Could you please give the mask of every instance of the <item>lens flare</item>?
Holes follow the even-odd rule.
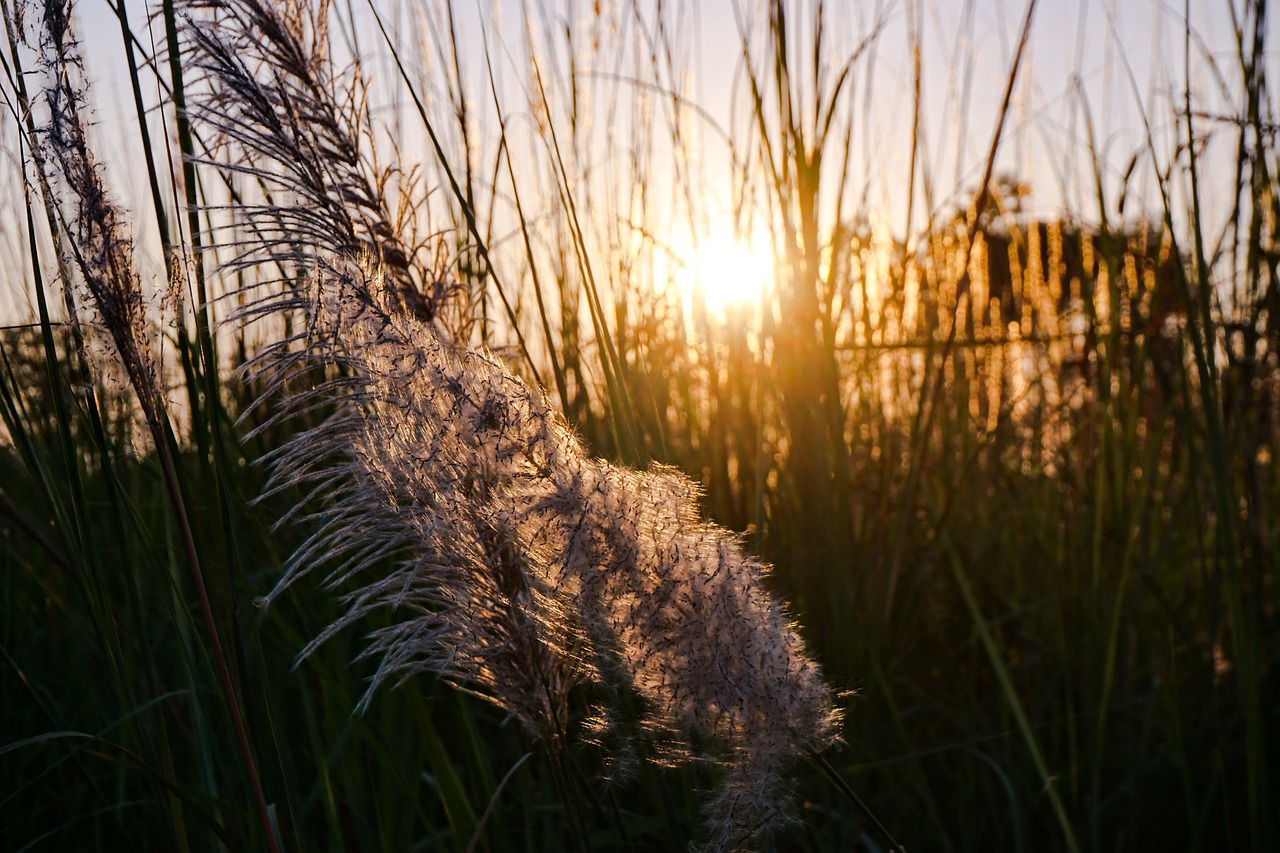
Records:
[[[754,309],[767,292],[773,280],[774,262],[767,235],[755,234],[745,237],[736,233],[731,227],[713,229],[702,237],[684,253],[685,263],[677,272],[676,279],[694,305],[704,299],[709,314],[722,319],[732,312]]]

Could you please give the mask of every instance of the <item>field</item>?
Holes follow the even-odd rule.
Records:
[[[1152,7],[1136,41],[1111,4],[745,2],[334,3],[308,0],[0,1],[0,615],[0,850],[322,850],[1280,850],[1280,278],[1280,61],[1265,0]],[[1071,61],[1060,96],[1043,95],[1057,45]]]

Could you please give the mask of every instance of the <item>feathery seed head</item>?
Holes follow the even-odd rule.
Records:
[[[213,20],[188,19],[187,50],[210,84],[194,115],[245,150],[252,165],[237,159],[222,167],[251,173],[280,191],[271,205],[245,209],[261,238],[236,262],[246,266],[272,262],[295,270],[308,287],[254,299],[248,317],[301,309],[308,323],[304,342],[282,341],[254,363],[270,394],[288,386],[282,378],[314,364],[332,368],[329,381],[284,398],[285,414],[336,405],[334,416],[300,433],[271,455],[275,488],[307,487],[316,531],[293,555],[271,599],[322,563],[333,567],[326,582],[346,588],[346,613],[308,646],[304,653],[374,611],[392,611],[396,619],[374,634],[363,655],[378,661],[369,691],[427,670],[504,709],[534,735],[554,745],[567,736],[569,697],[574,686],[589,683],[600,697],[586,735],[618,749],[616,771],[623,772],[645,743],[659,762],[710,761],[724,765],[723,781],[707,807],[713,847],[741,847],[784,816],[783,769],[796,752],[833,743],[839,721],[831,695],[784,610],[762,587],[763,566],[744,553],[739,537],[701,519],[697,485],[671,468],[632,471],[591,456],[547,398],[488,353],[458,348],[402,299],[407,251],[359,147],[363,113],[336,99],[327,69],[310,62],[297,22],[254,0],[187,0],[186,9],[212,11]]]
[[[121,367],[138,398],[144,415],[155,430],[161,394],[146,301],[133,261],[132,239],[123,224],[123,214],[107,193],[101,169],[88,142],[83,64],[73,27],[70,0],[46,0],[36,25],[26,26],[20,14],[11,19],[13,41],[35,50],[43,86],[42,97],[32,106],[35,137],[30,150],[63,270],[64,298],[82,359],[97,368],[99,379],[110,379]],[[96,318],[88,347],[84,342],[79,313],[87,307]],[[77,300],[76,290],[89,298]]]

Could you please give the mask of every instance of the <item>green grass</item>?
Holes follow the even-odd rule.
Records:
[[[589,14],[563,25],[538,6],[524,7],[531,72],[522,90],[484,76],[509,57],[485,39],[476,58],[450,16],[425,17],[419,44],[400,27],[354,29],[355,58],[404,103],[396,138],[370,136],[371,151],[422,148],[421,184],[411,192],[430,280],[457,284],[439,319],[472,344],[502,348],[527,378],[537,377],[594,450],[626,464],[671,463],[705,484],[705,509],[776,566],[770,584],[788,600],[845,707],[844,748],[795,767],[801,820],[771,842],[778,849],[823,850],[900,843],[908,849],[1268,850],[1280,843],[1276,509],[1280,395],[1280,169],[1262,2],[1240,11],[1238,51],[1213,66],[1240,106],[1233,116],[1206,116],[1189,87],[1167,113],[1150,112],[1137,168],[1155,191],[1115,185],[1085,102],[1083,155],[1094,171],[1090,205],[1043,222],[1018,211],[1018,187],[996,170],[1010,95],[991,128],[978,180],[943,205],[928,139],[909,138],[909,198],[929,215],[906,245],[877,238],[856,183],[857,85],[875,67],[878,29],[847,46],[803,4],[774,7],[744,51],[736,126],[725,130],[742,221],[763,220],[775,244],[777,287],[763,305],[719,316],[665,287],[653,225],[672,216],[706,226],[682,77],[692,45],[677,10],[624,18],[610,74],[593,73]],[[356,661],[367,631],[346,630],[295,667],[295,655],[342,611],[337,594],[306,581],[264,609],[286,557],[312,532],[306,519],[274,526],[304,498],[299,489],[261,496],[268,473],[257,462],[300,425],[275,423],[236,369],[264,341],[227,325],[235,290],[270,271],[229,269],[226,244],[202,254],[201,232],[226,222],[214,206],[268,191],[201,162],[213,141],[171,106],[199,81],[182,61],[140,63],[128,78],[154,236],[188,296],[182,322],[163,330],[168,404],[151,416],[128,383],[103,374],[91,326],[64,323],[63,280],[78,277],[38,186],[20,116],[28,54],[8,40],[3,53],[4,140],[21,141],[23,197],[3,199],[5,239],[27,252],[26,273],[3,283],[35,306],[0,338],[0,849],[153,849],[678,849],[697,839],[701,793],[714,785],[713,770],[643,768],[634,779],[598,785],[605,758],[595,748],[544,749],[491,706],[423,675],[377,695],[365,715],[354,714],[373,665]],[[152,26],[120,15],[122,42],[139,61],[156,39],[176,44],[180,21],[168,1]],[[1221,229],[1204,224],[1203,205],[1234,180],[1240,188]],[[637,154],[606,161],[617,176],[598,179],[600,145]],[[922,8],[906,4],[919,74]],[[874,820],[827,777],[832,772],[865,803]],[[1015,92],[1017,62],[1002,80]],[[155,96],[165,109],[142,120]]]

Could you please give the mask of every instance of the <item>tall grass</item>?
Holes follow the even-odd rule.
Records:
[[[85,117],[86,89],[56,3],[17,8],[2,0],[7,33],[0,131],[16,148],[3,228],[26,256],[8,284],[33,304],[0,339],[0,562],[3,600],[0,843],[5,847],[263,848],[652,849],[760,843],[798,849],[1272,848],[1276,843],[1276,659],[1277,169],[1265,2],[1229,5],[1236,52],[1210,55],[1188,19],[1165,100],[1144,99],[1123,54],[1112,68],[1141,108],[1141,147],[1117,167],[1084,84],[1073,94],[1086,201],[1048,218],[1025,211],[1029,188],[1002,172],[1044,7],[1011,21],[991,117],[971,112],[974,58],[952,61],[959,117],[987,125],[971,181],[946,185],[944,146],[926,134],[936,18],[919,2],[853,15],[822,2],[734,6],[741,47],[731,124],[712,128],[692,80],[698,22],[687,6],[522,4],[514,24],[469,34],[463,6],[351,8],[213,0],[160,5],[150,20],[115,6],[140,158],[138,216],[125,218]],[[775,282],[757,303],[716,311],[703,287],[681,290],[664,222],[711,231],[709,135],[720,133],[736,228],[772,242]],[[905,172],[883,212],[869,191],[872,79],[905,44]],[[843,697],[842,751],[787,760],[832,740],[830,697],[771,595],[791,601],[811,654]],[[760,842],[759,826],[783,817],[792,786],[800,819]],[[1221,97],[1194,89],[1192,67],[1207,69]],[[776,566],[767,579],[744,547]]]

